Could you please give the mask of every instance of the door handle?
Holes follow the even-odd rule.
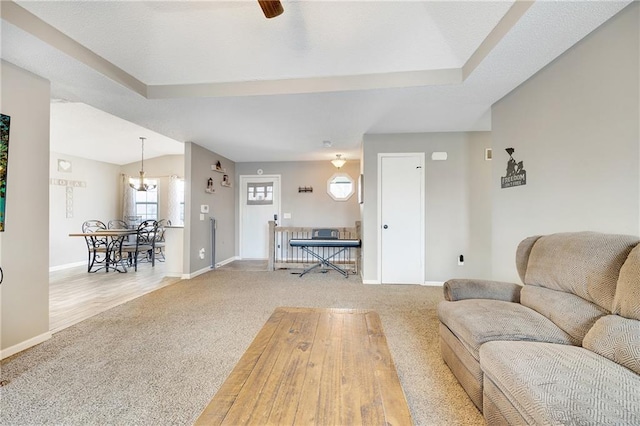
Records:
[[[384,224],[386,225],[383,225],[383,229],[388,229],[388,225]]]

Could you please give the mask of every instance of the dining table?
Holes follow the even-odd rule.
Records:
[[[127,272],[126,262],[122,255],[122,246],[126,238],[129,236],[137,234],[137,229],[107,229],[88,232],[70,233],[69,237],[85,237],[89,250],[91,246],[95,250],[104,247],[105,258],[104,261],[104,266],[99,267],[95,271],[91,271],[93,264],[90,256],[88,272],[96,272],[104,267],[106,273],[111,269],[120,272]]]

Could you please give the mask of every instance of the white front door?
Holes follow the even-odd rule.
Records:
[[[268,176],[240,176],[240,256],[244,259],[268,259],[268,221],[274,220],[274,215],[280,215],[280,175],[270,175]]]
[[[401,154],[379,154],[378,159],[379,187],[379,276],[382,284],[424,284],[425,271],[424,228],[425,215],[424,210],[424,153],[403,153]]]

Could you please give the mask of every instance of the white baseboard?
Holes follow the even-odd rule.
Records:
[[[52,333],[50,331],[34,337],[18,344],[5,349],[0,352],[0,359],[4,359],[15,354],[32,347],[45,341],[52,337]]]
[[[191,279],[210,271],[214,269],[210,267],[212,266],[208,266],[204,268],[202,268],[202,269],[189,274],[182,274],[181,278],[184,279]]]
[[[439,286],[439,287],[443,286],[444,282],[436,281],[426,281],[421,285],[426,286]],[[378,280],[363,280],[363,284],[380,284],[382,283]]]
[[[87,264],[87,263],[86,259],[85,261],[81,261],[72,263],[54,266],[53,266],[49,268],[49,272],[53,272],[72,268],[85,265]]]
[[[216,268],[223,266],[236,260],[241,260],[240,256],[234,256],[220,262],[216,263]]]
[[[173,275],[174,276],[179,277],[183,279],[191,279],[210,271],[215,269],[209,266],[197,271],[189,274]],[[227,264],[240,259],[237,255],[233,257],[229,258],[220,262],[216,263],[216,268]],[[172,276],[171,274],[166,276]]]

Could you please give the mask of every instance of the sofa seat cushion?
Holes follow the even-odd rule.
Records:
[[[500,412],[512,413],[513,421],[521,423],[523,418],[528,424],[561,424],[565,425],[590,424],[607,425],[640,424],[640,376],[624,367],[581,347],[545,343],[496,341],[483,345],[480,350],[480,361],[485,383],[491,382],[485,389],[492,389],[497,395],[485,394],[484,398],[510,405]]]
[[[531,309],[516,303],[485,299],[471,299],[452,302],[442,301],[437,308],[440,321],[456,336],[475,359],[479,360],[479,348],[483,343],[496,340],[514,340],[537,341],[564,344],[580,344],[578,342],[548,319]]]

